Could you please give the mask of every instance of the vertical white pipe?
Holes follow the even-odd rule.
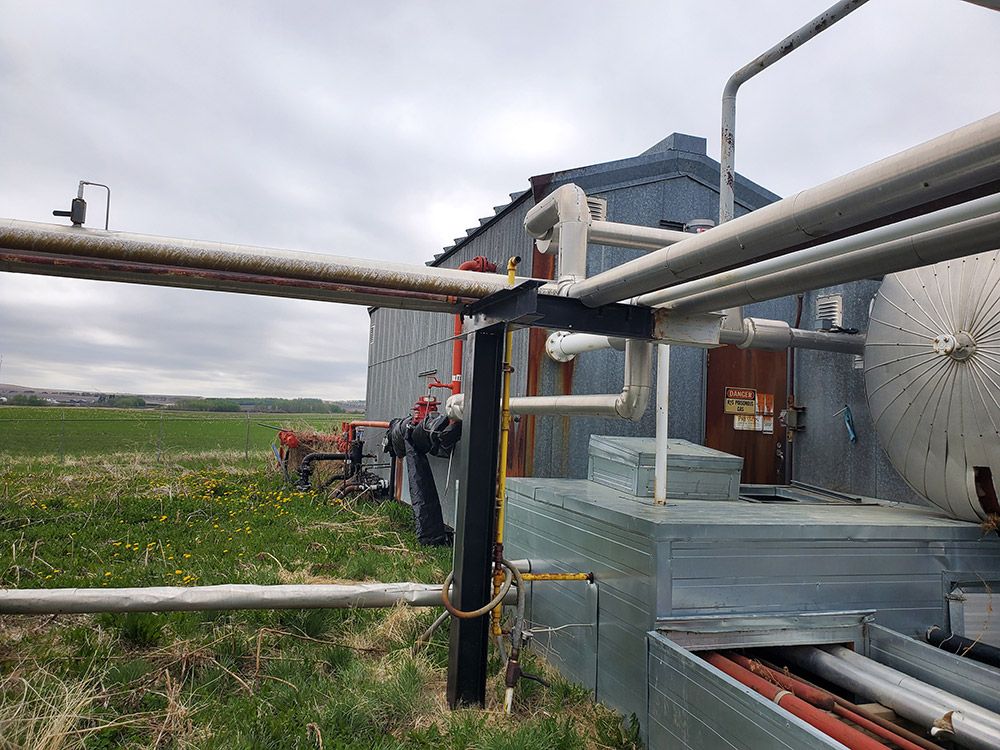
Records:
[[[658,344],[657,349],[655,448],[654,483],[654,504],[665,504],[667,495],[667,466],[669,386],[670,346],[666,344]]]

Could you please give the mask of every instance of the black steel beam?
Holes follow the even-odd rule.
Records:
[[[545,281],[524,281],[515,287],[502,290],[466,306],[464,314],[471,317],[483,315],[483,325],[492,325],[503,321],[518,327],[536,327],[638,339],[653,339],[655,312],[651,308],[621,304],[613,304],[592,308],[573,298],[538,293],[538,289]]]
[[[451,597],[454,605],[464,611],[476,610],[486,604],[491,597],[491,566],[495,536],[495,498],[498,467],[500,412],[505,326],[500,324],[480,329],[471,334],[466,345],[463,383],[465,387],[465,426],[463,432],[453,560],[454,580]],[[451,618],[447,696],[451,708],[485,705],[490,617],[486,615],[473,619]]]

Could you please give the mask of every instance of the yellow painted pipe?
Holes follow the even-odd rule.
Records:
[[[593,573],[522,573],[522,580],[526,581],[593,581]]]

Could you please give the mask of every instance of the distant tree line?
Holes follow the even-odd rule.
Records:
[[[180,399],[170,409],[192,411],[229,412],[249,411],[265,413],[304,413],[327,414],[343,413],[347,411],[342,404],[327,402],[317,398],[298,398],[294,399],[274,398],[245,398],[241,399],[221,398],[203,398],[198,399]]]
[[[47,406],[51,404],[45,399],[37,396],[22,394],[16,394],[9,397],[6,403],[11,406]]]

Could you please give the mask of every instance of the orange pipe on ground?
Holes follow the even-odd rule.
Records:
[[[707,661],[721,671],[774,702],[781,707],[852,750],[886,750],[886,746],[801,699],[789,691],[776,686],[759,676],[717,653],[711,652],[703,656]]]

